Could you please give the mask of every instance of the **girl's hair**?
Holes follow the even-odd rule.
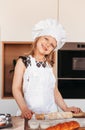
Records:
[[[53,68],[53,66],[55,63],[55,51],[52,51],[49,55],[45,55],[46,60]],[[25,55],[30,55],[34,56],[34,52],[36,47],[36,45],[40,37],[38,37],[38,39],[37,37],[33,43],[32,42],[32,47],[30,51],[28,51],[30,52]]]

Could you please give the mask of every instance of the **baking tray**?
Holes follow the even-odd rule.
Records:
[[[2,126],[0,126],[0,129],[9,128],[13,126],[12,121],[11,115],[9,114],[0,114],[0,119],[1,117],[3,121],[4,120],[6,123]]]

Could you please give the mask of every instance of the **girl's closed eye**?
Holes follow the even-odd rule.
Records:
[[[45,40],[48,41],[48,39],[49,38],[45,37]]]
[[[53,47],[51,48],[55,48],[55,47],[53,43],[49,44]]]

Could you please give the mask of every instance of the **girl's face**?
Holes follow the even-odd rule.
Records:
[[[55,49],[57,45],[57,41],[55,40],[56,39],[50,36],[42,36],[38,39],[37,43],[36,48],[38,52],[44,55],[48,55],[49,54]]]

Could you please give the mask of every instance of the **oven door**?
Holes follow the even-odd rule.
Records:
[[[85,78],[85,50],[59,50],[58,53],[58,78]]]
[[[85,99],[85,80],[81,79],[82,80],[77,79],[73,80],[75,79],[58,79],[58,88],[60,92],[61,93],[63,98],[68,99]]]

